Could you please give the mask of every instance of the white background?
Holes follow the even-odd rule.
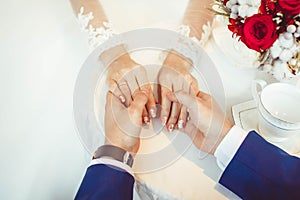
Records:
[[[72,98],[73,88],[78,71],[89,51],[85,41],[82,37],[68,1],[55,0],[23,1],[12,0],[1,3],[0,12],[1,19],[0,34],[0,85],[1,89],[0,120],[0,132],[1,136],[0,155],[1,159],[0,174],[0,199],[72,199],[85,170],[88,160],[87,156],[81,145],[75,130],[72,111]]]

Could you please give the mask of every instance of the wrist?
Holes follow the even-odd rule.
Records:
[[[111,65],[120,64],[130,64],[135,63],[131,58],[123,44],[122,44],[111,48],[104,52],[99,56],[100,59],[106,67]]]
[[[175,69],[184,70],[189,71],[191,68],[192,64],[191,60],[187,58],[182,55],[179,54],[174,51],[170,51],[165,60],[164,63],[165,66],[171,67]]]

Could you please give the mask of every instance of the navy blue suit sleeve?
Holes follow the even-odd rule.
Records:
[[[220,178],[219,183],[223,185],[238,195],[243,199],[268,199],[277,200],[287,199],[291,200],[296,199],[300,200],[300,159],[297,157],[291,156],[279,148],[269,143],[256,133],[257,132],[252,131],[248,135],[227,167]]]
[[[123,170],[116,167],[102,164],[96,164],[98,165],[93,165],[88,168],[78,191],[75,198],[77,200],[103,200],[133,200],[133,192],[134,178],[128,173]]]

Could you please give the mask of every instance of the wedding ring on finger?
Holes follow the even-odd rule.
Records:
[[[127,86],[127,82],[120,82],[122,83],[118,83],[118,86],[119,88],[125,85]]]

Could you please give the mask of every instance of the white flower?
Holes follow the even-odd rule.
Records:
[[[226,4],[226,7],[230,9],[231,9],[234,4],[232,4],[229,0]]]
[[[292,51],[288,49],[284,49],[281,53],[279,57],[280,60],[286,62],[288,62],[293,56]]]
[[[288,40],[293,39],[293,34],[288,32],[286,32],[283,34],[285,39]]]
[[[240,5],[245,5],[247,1],[248,0],[237,0]]]
[[[280,34],[279,38],[278,39],[280,43],[281,46],[285,48],[291,48],[293,46],[294,42],[293,36],[291,39],[286,39],[284,36],[284,34]]]
[[[231,13],[230,16],[230,18],[236,19],[238,16],[237,14]]]
[[[249,8],[250,7],[246,5],[242,5],[238,7],[238,15],[243,18],[245,18],[247,16],[247,12]]]
[[[286,78],[290,78],[295,76],[289,71],[288,67],[287,69],[287,64],[284,62],[278,61],[278,60],[274,62],[274,66],[272,72],[274,73],[272,73],[274,77],[278,80],[282,80]]]
[[[237,5],[233,5],[231,8],[231,13],[233,14],[237,14],[238,12],[239,6]]]
[[[282,48],[279,46],[274,46],[274,45],[270,48],[270,52],[273,59],[278,58],[282,51]]]
[[[287,32],[292,33],[296,32],[296,26],[294,25],[289,25],[287,28]]]
[[[290,52],[291,50],[293,54],[297,54],[295,53],[300,52],[300,46],[295,43],[294,44],[290,49]]]
[[[234,5],[238,3],[238,1],[236,0],[229,0],[232,5]]]
[[[261,0],[248,0],[247,3],[249,5],[255,7],[259,7],[261,3]]]
[[[247,15],[248,17],[258,13],[258,8],[256,7],[249,7],[247,11]]]
[[[297,61],[296,59],[291,59],[290,62],[291,65],[296,65]]]

